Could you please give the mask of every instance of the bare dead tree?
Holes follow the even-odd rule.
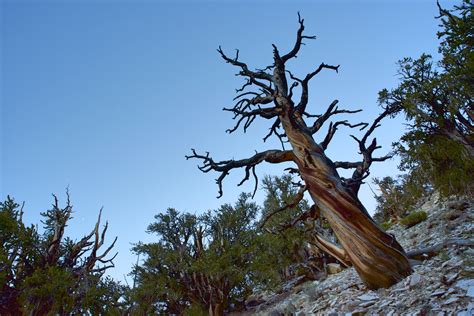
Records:
[[[109,258],[105,259],[116,244],[117,236],[113,241],[102,253],[99,253],[105,241],[105,237],[108,227],[107,221],[101,231],[100,226],[102,211],[101,207],[98,218],[93,230],[77,242],[74,243],[66,253],[61,253],[59,245],[64,241],[64,234],[65,228],[70,220],[73,207],[70,201],[69,191],[66,191],[67,199],[65,208],[60,207],[57,197],[53,194],[54,200],[53,209],[47,213],[52,222],[50,224],[53,228],[52,237],[43,260],[49,265],[60,265],[74,272],[75,276],[83,276],[92,273],[97,273],[102,274],[108,269],[114,267],[113,261],[118,253]],[[61,256],[64,256],[63,260],[59,260]]]
[[[276,45],[273,45],[273,64],[263,69],[251,70],[248,65],[240,60],[238,50],[234,58],[228,57],[220,47],[218,51],[223,60],[238,69],[237,75],[245,79],[243,86],[237,90],[236,102],[234,106],[223,110],[233,113],[236,124],[226,132],[232,133],[242,126],[245,131],[257,117],[274,121],[265,140],[274,135],[283,143],[289,142],[291,150],[269,150],[258,152],[248,159],[215,161],[208,153],[201,155],[194,150],[186,159],[200,159],[204,163],[198,168],[205,173],[212,171],[220,173],[216,181],[219,188],[219,197],[222,196],[222,182],[232,169],[244,169],[244,176],[239,185],[250,179],[250,172],[258,182],[255,170],[256,166],[263,162],[273,163],[290,162],[296,164],[290,171],[299,173],[305,184],[305,188],[321,213],[329,222],[342,247],[334,245],[315,236],[316,241],[337,258],[353,265],[366,285],[371,288],[388,287],[410,274],[412,270],[403,249],[396,240],[378,227],[368,214],[358,197],[359,188],[368,175],[372,163],[388,160],[392,155],[375,157],[374,152],[380,147],[372,134],[380,125],[381,120],[399,110],[393,107],[386,107],[372,124],[365,123],[351,124],[347,120],[332,121],[337,115],[354,113],[361,111],[338,108],[338,101],[334,100],[322,114],[314,115],[307,112],[309,89],[309,81],[324,70],[339,71],[339,66],[322,63],[302,79],[294,75],[286,69],[287,62],[297,57],[304,40],[314,39],[316,37],[304,35],[304,20],[298,15],[299,26],[294,46],[288,53],[281,55]],[[338,128],[343,127],[365,129],[365,134],[360,138],[351,136],[357,143],[361,156],[361,161],[332,161],[325,153]],[[321,132],[323,126],[328,123],[329,127],[322,142],[316,143],[314,135]],[[351,178],[345,179],[339,175],[338,169],[354,169]],[[294,92],[298,86],[301,92],[300,97],[296,98]]]

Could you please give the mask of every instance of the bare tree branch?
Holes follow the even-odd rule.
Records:
[[[239,184],[240,186],[249,179],[251,170],[257,183],[258,180],[255,171],[255,166],[262,162],[266,162],[274,164],[283,162],[294,161],[295,158],[292,150],[285,151],[277,150],[269,150],[262,152],[258,152],[250,158],[238,160],[227,160],[216,162],[210,157],[208,152],[204,155],[197,154],[197,152],[192,148],[192,155],[185,156],[186,160],[195,158],[203,160],[202,166],[198,166],[199,170],[206,173],[212,170],[222,173],[220,175],[216,180],[219,188],[219,192],[218,199],[223,195],[222,184],[223,180],[229,173],[233,169],[241,168],[245,167],[245,175],[243,179]],[[254,192],[255,193],[257,187],[256,185]]]
[[[284,146],[286,134],[284,132],[282,133],[278,132],[278,128],[280,127],[281,123],[280,119],[278,118],[277,118],[270,128],[270,130],[268,134],[263,138],[263,141],[266,142],[266,141],[272,134],[276,135],[280,142],[282,146],[282,149],[285,150],[285,146]]]
[[[304,28],[304,19],[302,19],[299,12],[298,13],[298,23],[300,24],[299,28],[297,32],[297,38],[294,46],[292,50],[280,58],[284,64],[288,59],[295,58],[300,49],[303,44],[303,39],[314,39],[317,37],[315,36],[307,36],[303,35]]]
[[[295,76],[289,71],[288,71],[290,78],[294,80],[301,85],[301,95],[300,100],[297,106],[296,105],[296,110],[301,114],[305,113],[308,100],[308,89],[309,81],[316,75],[320,73],[324,69],[335,70],[337,73],[340,66],[335,66],[323,63],[321,63],[318,68],[314,71],[306,75],[305,79],[301,79]]]
[[[291,220],[290,222],[281,224],[281,226],[280,224],[281,230],[285,230],[289,228],[294,227],[300,222],[311,220],[313,221],[319,218],[320,214],[320,209],[314,205],[313,205],[310,209],[302,213],[298,216]]]
[[[361,127],[360,130],[362,130],[369,125],[366,123],[351,124],[346,120],[343,121],[338,121],[334,123],[332,121],[330,124],[327,134],[324,139],[320,144],[324,151],[325,149],[326,151],[327,147],[335,134],[339,125],[343,125],[352,128]]]
[[[349,169],[355,168],[359,167],[362,163],[362,161],[358,162],[353,162],[341,161],[337,161],[335,162],[334,163],[336,168]]]
[[[350,114],[357,113],[363,110],[360,109],[356,110],[352,110],[338,109],[337,105],[339,101],[338,100],[334,100],[328,107],[325,113],[318,117],[313,124],[309,129],[310,134],[315,134],[331,116],[339,114],[347,113]],[[353,127],[363,126],[364,129],[366,125],[362,123],[357,124]],[[343,124],[347,126],[352,126],[349,124],[344,123],[340,123],[337,125]]]
[[[230,58],[225,54],[220,46],[217,50],[223,59],[228,63],[232,64],[232,65],[240,68],[241,70],[237,75],[248,77],[248,81],[240,91],[243,91],[246,85],[254,84],[262,88],[268,92],[273,94],[273,90],[269,84],[264,83],[258,80],[263,80],[269,82],[273,82],[273,77],[269,74],[263,71],[253,71],[249,70],[247,64],[243,63],[238,60],[239,54],[239,50],[236,50],[236,55],[234,59]]]
[[[247,129],[251,124],[257,116],[262,117],[268,119],[276,117],[279,114],[275,108],[260,108],[248,111],[243,110],[236,108],[229,109],[225,108],[222,110],[232,112],[235,114],[233,119],[239,118],[235,126],[231,129],[226,130],[227,133],[231,133],[238,129],[238,128],[243,121],[246,120],[244,127],[244,133]]]
[[[443,249],[449,246],[465,246],[470,247],[474,246],[474,240],[464,239],[447,239],[432,246],[424,248],[413,250],[407,252],[407,256],[412,259],[421,260],[425,260],[432,257],[436,255]]]
[[[366,131],[362,138],[359,139],[353,135],[350,136],[358,143],[360,153],[363,157],[363,160],[356,166],[351,179],[346,179],[346,185],[351,188],[352,191],[356,196],[363,181],[363,180],[369,176],[369,169],[373,161],[374,162],[379,162],[387,160],[393,157],[393,154],[388,154],[384,156],[380,157],[373,157],[373,152],[377,149],[381,148],[381,146],[378,146],[376,138],[373,138],[370,144],[367,147],[367,141],[369,137],[380,124],[381,120],[386,117],[398,111],[398,107],[394,106],[392,107],[387,107],[374,121]]]

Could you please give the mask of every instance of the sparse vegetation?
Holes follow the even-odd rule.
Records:
[[[418,224],[424,221],[428,218],[428,214],[424,211],[415,211],[400,220],[400,224],[401,224],[407,228],[409,228]]]
[[[389,230],[393,225],[393,223],[389,221],[387,221],[380,224],[380,226],[385,230]]]

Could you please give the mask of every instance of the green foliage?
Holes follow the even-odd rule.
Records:
[[[195,304],[188,307],[184,310],[183,315],[188,316],[209,316],[208,311],[204,310],[201,306]]]
[[[24,302],[23,306],[24,314],[34,310],[41,314],[49,313],[62,314],[68,311],[72,311],[74,306],[74,298],[70,292],[74,286],[75,280],[71,272],[56,266],[49,266],[34,270],[32,274],[25,279],[22,285],[21,301]]]
[[[20,312],[21,306],[18,301],[21,290],[22,283],[34,270],[35,263],[39,260],[40,256],[35,246],[39,244],[39,235],[34,227],[26,227],[22,220],[23,210],[12,198],[8,196],[5,202],[0,202],[0,240],[1,244],[0,251],[0,283],[5,285],[0,290],[0,314],[7,311],[16,314]],[[8,310],[3,310],[6,306],[8,306]]]
[[[385,230],[389,230],[393,225],[393,223],[389,221],[387,221],[380,224],[380,226]]]
[[[400,220],[400,222],[405,228],[409,228],[414,226],[421,222],[425,221],[426,220],[428,216],[426,212],[422,211],[415,211],[417,212],[413,212]]]
[[[136,253],[145,256],[143,264],[134,268],[137,284],[133,294],[138,302],[135,311],[183,314],[209,310],[217,305],[227,308],[238,304],[238,298],[247,296],[252,288],[252,280],[250,270],[253,263],[256,235],[254,224],[258,208],[254,203],[248,201],[249,194],[242,194],[235,205],[225,204],[215,211],[198,216],[187,213],[180,213],[174,209],[169,209],[164,213],[155,216],[156,221],[148,227],[148,232],[158,235],[157,242],[147,244],[139,243],[133,249]]]
[[[263,182],[266,195],[262,212],[262,219],[258,220],[259,208],[255,203],[249,201],[250,194],[242,194],[234,205],[224,204],[217,210],[208,212],[200,216],[187,213],[181,213],[171,208],[164,212],[155,216],[155,222],[148,226],[148,232],[156,234],[157,240],[152,243],[139,243],[132,249],[144,259],[143,263],[135,267],[133,273],[137,285],[132,291],[133,300],[138,303],[133,307],[133,312],[148,314],[152,313],[200,315],[210,310],[236,311],[242,308],[245,298],[256,289],[274,289],[283,281],[300,273],[306,274],[312,269],[305,266],[309,256],[306,250],[308,235],[314,227],[308,228],[305,222],[288,225],[295,218],[309,210],[308,204],[304,199],[293,206],[275,213],[286,205],[292,205],[298,191],[290,176],[280,177],[266,177]],[[260,227],[268,215],[274,213],[265,223],[264,228]]]
[[[291,265],[303,261],[302,254],[307,238],[306,234],[304,230],[304,225],[300,223],[282,230],[281,225],[289,223],[304,212],[309,210],[309,206],[307,201],[303,200],[295,206],[286,209],[271,216],[265,224],[265,229],[260,236],[261,245],[264,249],[259,254],[266,257],[259,260],[260,264],[259,271],[261,271],[261,276],[265,278],[262,283],[268,282],[268,286],[273,286],[279,283],[288,276],[283,272]],[[293,185],[291,176],[285,175],[281,177],[276,177],[266,176],[263,180],[263,188],[266,194],[262,211],[262,218],[266,218],[269,214],[274,212],[293,202],[297,193],[297,187]],[[270,263],[270,268],[264,267]],[[270,233],[280,231],[282,233]]]
[[[115,314],[121,310],[119,300],[122,296],[124,288],[108,278],[101,278],[104,270],[95,268],[96,257],[86,250],[95,243],[89,241],[94,234],[78,242],[63,237],[64,230],[71,217],[72,207],[69,202],[65,208],[59,208],[56,199],[53,208],[43,213],[45,229],[43,235],[38,232],[36,226],[26,227],[22,221],[23,209],[8,196],[5,202],[0,203],[0,239],[1,243],[0,254],[0,277],[3,285],[0,289],[0,314],[32,314],[36,315],[51,314],[76,314],[87,313],[98,314],[102,313]],[[111,262],[103,256],[104,263]]]
[[[384,106],[398,106],[410,123],[408,130],[395,146],[402,159],[400,168],[405,171],[415,171],[413,176],[425,180],[444,196],[455,194],[472,194],[474,185],[473,173],[474,175],[474,117],[473,113],[474,83],[474,52],[473,47],[474,20],[472,16],[473,8],[472,0],[465,0],[451,11],[440,8],[442,29],[437,36],[442,40],[439,49],[442,56],[440,61],[434,62],[431,56],[424,54],[418,59],[406,58],[400,61],[398,70],[402,80],[398,87],[390,91],[384,90],[379,93],[379,101]]]
[[[270,214],[274,214],[266,220],[264,228],[259,235],[260,244],[263,248],[257,255],[264,257],[257,260],[261,265],[256,269],[260,272],[262,286],[274,287],[286,279],[302,275],[313,276],[318,272],[313,268],[321,263],[315,257],[314,248],[307,242],[313,239],[314,230],[318,229],[328,235],[332,235],[329,225],[322,219],[309,218],[309,221],[301,221],[294,223],[295,219],[311,211],[307,200],[303,199],[292,207],[284,208],[285,206],[294,204],[298,191],[298,186],[294,184],[291,175],[285,175],[280,177],[272,177],[268,176],[263,179],[263,188],[266,194],[262,211],[262,223]],[[320,251],[316,256],[325,256]],[[313,265],[308,265],[308,261],[312,261]]]
[[[380,195],[375,196],[377,204],[376,211],[373,218],[380,224],[389,222],[394,223],[398,222],[399,218],[405,216],[414,209],[422,199],[432,193],[431,187],[425,184],[427,181],[421,177],[416,176],[416,169],[409,174],[404,175],[394,178],[389,176],[379,179],[374,179],[374,183],[379,187]]]

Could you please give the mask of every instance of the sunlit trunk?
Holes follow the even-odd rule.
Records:
[[[343,185],[342,181],[333,163],[324,153],[321,147],[315,143],[311,135],[298,128],[294,128],[294,123],[288,119],[282,118],[283,125],[294,152],[300,173],[307,186],[311,197],[321,210],[321,214],[327,219],[337,238],[362,280],[368,287],[373,289],[390,286],[400,281],[412,272],[408,259],[403,249],[393,236],[389,235],[379,228],[377,224],[371,219],[366,210],[357,197],[350,189]]]

